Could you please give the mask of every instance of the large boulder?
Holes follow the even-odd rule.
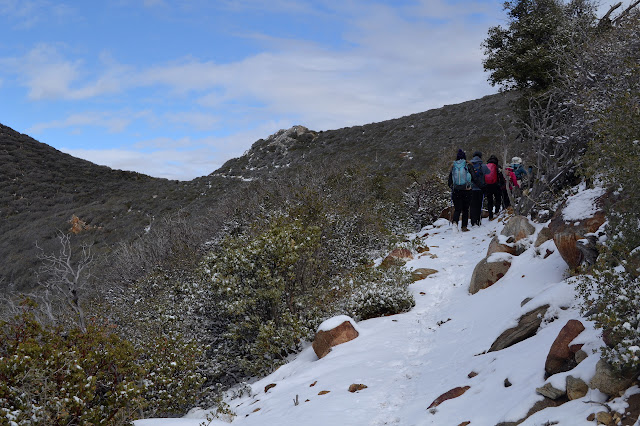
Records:
[[[473,271],[469,288],[469,292],[473,294],[492,285],[505,275],[511,266],[511,261],[509,260],[509,256],[501,256],[498,254],[493,254],[493,255],[482,260],[477,264]]]
[[[570,268],[574,269],[581,265],[584,261],[593,262],[597,256],[594,237],[588,238],[589,234],[595,233],[605,221],[603,208],[609,197],[600,190],[586,190],[573,197],[570,197],[556,213],[550,223],[549,227],[553,235],[554,242],[560,254]]]
[[[577,350],[581,349],[581,345],[569,347],[570,342],[576,338],[585,328],[580,321],[571,319],[561,330],[550,348],[545,364],[545,370],[547,377],[560,372],[568,371],[577,365],[574,354]]]
[[[503,252],[512,255],[518,255],[517,250],[515,244],[507,242],[505,237],[500,238],[500,236],[495,236],[491,241],[488,248],[486,256],[488,257],[495,253]]]
[[[596,389],[610,396],[615,397],[619,396],[623,392],[633,383],[633,377],[630,378],[624,377],[616,373],[607,362],[601,359],[598,362],[596,366],[596,372],[595,374],[589,383],[589,388]]]
[[[525,238],[531,235],[535,232],[535,228],[529,221],[526,217],[522,216],[514,216],[506,223],[501,233],[502,235],[509,236],[513,236],[516,242]]]
[[[392,250],[386,258],[382,261],[381,267],[386,268],[390,267],[394,265],[402,265],[408,261],[414,258],[412,253],[409,249],[403,248],[397,248]]]
[[[503,332],[494,342],[488,352],[496,351],[504,349],[535,335],[550,305],[544,305],[533,310],[521,316],[518,321],[518,325]]]
[[[320,359],[327,355],[331,350],[331,348],[338,345],[355,339],[359,334],[353,325],[354,321],[350,318],[345,316],[339,316],[330,319],[322,323],[319,328],[312,344],[315,353]]]

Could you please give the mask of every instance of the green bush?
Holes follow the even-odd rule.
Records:
[[[177,337],[158,340],[152,345],[137,347],[117,334],[117,328],[111,324],[95,322],[88,324],[85,332],[77,328],[68,329],[39,323],[34,316],[35,303],[26,300],[22,306],[22,312],[11,321],[0,322],[0,424],[29,425],[33,424],[52,425],[89,424],[122,425],[149,414],[180,415],[193,405],[203,378],[194,370],[198,352],[192,344],[186,344]]]
[[[402,267],[393,267],[388,269],[368,269],[360,271],[355,275],[351,283],[352,287],[349,295],[346,299],[344,309],[348,315],[358,320],[362,320],[401,313],[410,310],[415,304],[415,299],[408,289],[408,285],[411,283],[410,276]]]

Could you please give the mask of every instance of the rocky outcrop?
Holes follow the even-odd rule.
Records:
[[[549,227],[553,235],[554,242],[560,254],[570,268],[575,269],[584,262],[593,263],[598,254],[595,245],[595,237],[588,235],[596,232],[605,221],[605,215],[601,208],[606,200],[607,196],[606,194],[594,200],[595,205],[600,209],[595,211],[586,218],[575,220],[564,214],[564,207],[558,210],[551,221]]]
[[[403,248],[395,248],[383,261],[380,267],[388,268],[394,265],[402,265],[408,261],[414,259],[413,255],[409,249]]]
[[[463,387],[457,387],[446,392],[434,400],[428,408],[429,409],[436,407],[447,400],[453,399],[458,397],[464,394],[471,386],[465,386]]]
[[[513,236],[516,243],[517,242],[532,235],[535,231],[535,227],[530,223],[526,217],[522,216],[514,216],[507,222],[501,234],[507,236]]]
[[[411,273],[411,277],[412,281],[418,281],[423,279],[438,272],[437,270],[428,268],[420,268],[413,270]]]
[[[550,305],[544,305],[525,314],[519,318],[518,325],[503,332],[494,342],[488,352],[496,351],[504,349],[535,335]]]
[[[511,266],[511,262],[505,259],[492,262],[490,262],[491,258],[485,258],[477,264],[473,271],[469,288],[469,293],[474,294],[483,289],[488,288],[504,276]]]
[[[358,337],[359,333],[353,326],[350,321],[345,321],[336,327],[330,330],[319,330],[316,334],[312,346],[316,354],[320,359],[327,355],[331,350],[332,347],[352,340]]]
[[[560,372],[568,371],[577,365],[574,355],[577,351],[581,349],[581,345],[569,346],[570,342],[576,338],[585,328],[581,322],[577,320],[569,320],[565,326],[561,330],[551,346],[545,364],[545,371],[547,377]]]
[[[605,360],[599,360],[596,366],[596,373],[589,383],[589,388],[596,389],[610,396],[617,397],[623,392],[632,384],[634,378],[629,378],[623,377],[615,373],[615,372]]]

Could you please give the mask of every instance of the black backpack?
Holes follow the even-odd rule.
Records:
[[[485,188],[485,183],[484,174],[482,171],[482,163],[472,163],[472,166],[469,171],[473,182],[478,188],[483,189]]]

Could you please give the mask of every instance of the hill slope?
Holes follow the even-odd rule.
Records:
[[[320,361],[309,346],[279,370],[251,385],[251,395],[227,400],[237,416],[231,424],[246,425],[461,425],[494,425],[522,420],[534,405],[545,399],[535,391],[547,382],[562,390],[568,375],[588,381],[594,375],[598,355],[591,352],[602,344],[591,322],[581,318],[574,296],[574,283],[563,279],[567,266],[558,253],[551,239],[538,249],[531,246],[518,257],[513,257],[510,271],[494,285],[473,295],[468,292],[470,278],[476,263],[484,257],[490,238],[504,226],[500,221],[487,222],[467,233],[459,233],[444,222],[428,231],[424,242],[430,249],[428,253],[408,263],[409,268],[428,267],[439,272],[411,285],[417,306],[408,313],[363,321],[357,324],[360,337],[336,347]],[[545,381],[545,362],[550,346],[569,319],[580,319],[586,328],[573,343],[584,343],[583,349],[589,356],[571,371],[555,374]],[[586,420],[589,414],[601,411],[607,396],[596,390],[589,390],[586,396],[556,407],[552,404],[528,418],[523,425],[555,424],[569,426],[594,424]],[[546,304],[550,306],[536,335],[503,350],[487,352],[495,339],[505,330],[516,325],[521,315]],[[184,419],[137,420],[136,426],[198,426],[207,412],[195,410]],[[429,409],[432,402],[447,391],[469,386],[465,393]],[[363,384],[368,387],[353,394],[348,391],[350,384]],[[609,403],[614,407],[624,407],[623,402]],[[542,254],[547,250],[554,253],[545,258]],[[276,385],[265,392],[265,385]],[[629,393],[640,391],[636,386]],[[537,224],[537,233],[543,226]]]

